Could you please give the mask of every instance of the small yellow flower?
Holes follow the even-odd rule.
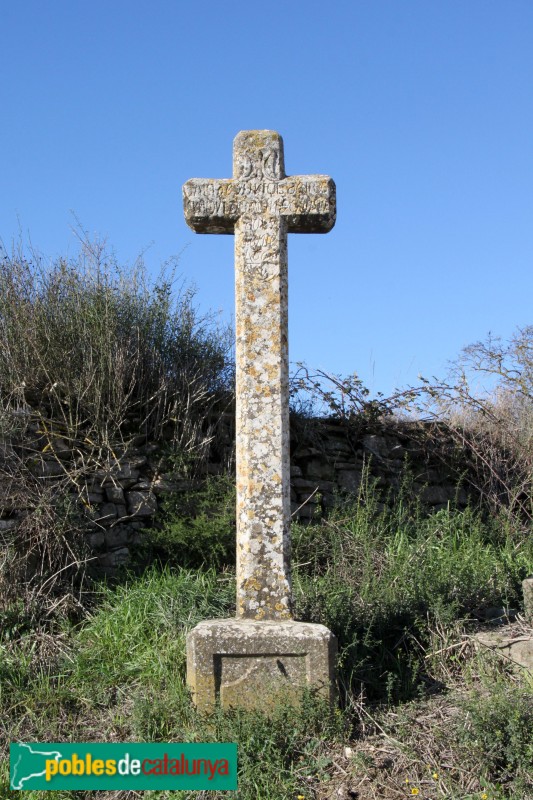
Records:
[[[481,800],[488,800],[488,795],[484,792],[481,796]]]
[[[410,782],[408,778],[406,778],[405,781],[406,785],[407,784]]]
[[[411,795],[418,795],[420,790],[418,788],[414,787],[411,790]]]
[[[435,772],[432,774],[432,778],[435,780],[439,779],[438,778],[438,774],[439,773]]]
[[[297,798],[297,800],[305,800],[305,796],[303,795],[298,795]]]

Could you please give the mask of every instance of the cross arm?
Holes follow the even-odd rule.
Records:
[[[306,175],[302,176],[289,176],[283,180],[283,202],[280,210],[282,215],[287,219],[288,231],[292,233],[326,233],[333,228],[336,218],[336,189],[334,181],[328,176],[322,175]]]
[[[233,181],[229,179],[191,179],[184,184],[183,189],[184,212],[186,221],[190,228],[198,233],[227,234],[233,234],[235,222],[239,217]]]

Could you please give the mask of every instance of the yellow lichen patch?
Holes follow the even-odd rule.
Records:
[[[250,577],[243,582],[243,587],[245,591],[261,591],[262,585],[255,577]]]

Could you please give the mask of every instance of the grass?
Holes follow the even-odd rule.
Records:
[[[378,509],[377,493],[368,485],[362,489],[358,504],[345,510],[340,509],[320,525],[310,527],[296,526],[293,538],[294,560],[299,567],[295,570],[294,589],[298,616],[320,622],[331,628],[339,639],[343,686],[347,692],[362,691],[369,700],[407,700],[417,694],[426,667],[423,657],[435,628],[453,625],[456,620],[474,617],[490,606],[519,607],[521,580],[533,570],[533,543],[531,537],[511,526],[506,517],[484,519],[479,512],[469,508],[463,511],[448,508],[429,516],[404,492],[392,509]]]
[[[284,800],[343,797],[483,798],[494,800],[531,800],[533,752],[529,735],[533,718],[533,684],[487,654],[476,653],[471,644],[475,613],[488,605],[519,605],[519,581],[533,569],[532,541],[498,520],[485,520],[478,512],[447,510],[425,517],[416,503],[404,498],[390,511],[379,511],[370,486],[355,506],[342,509],[319,526],[294,526],[294,589],[299,618],[328,624],[339,636],[341,704],[333,713],[307,698],[299,712],[281,707],[271,719],[259,713],[219,712],[206,720],[198,717],[191,706],[185,684],[184,636],[201,619],[234,614],[234,577],[230,570],[155,567],[114,587],[101,586],[83,619],[73,622],[61,615],[49,631],[11,624],[3,629],[0,647],[0,701],[3,747],[10,741],[237,741],[239,745],[239,797]],[[29,800],[71,800],[91,794],[30,792]],[[8,789],[7,763],[0,774],[0,797],[15,798]],[[108,793],[108,798],[135,798],[139,793]],[[195,526],[178,528],[186,548],[187,529],[194,536]],[[162,800],[170,794],[147,792],[142,796]]]

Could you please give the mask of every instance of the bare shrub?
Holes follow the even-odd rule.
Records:
[[[475,486],[484,502],[494,510],[505,510],[513,517],[527,523],[533,520],[532,482],[533,478],[533,326],[527,326],[517,330],[508,342],[489,335],[485,341],[480,341],[465,348],[451,368],[448,380],[443,382],[424,380],[422,386],[413,389],[407,407],[430,419],[439,421],[462,449],[468,468],[468,478]]]
[[[201,446],[200,419],[203,424],[217,391],[228,383],[230,331],[217,328],[210,317],[200,317],[193,306],[193,291],[183,286],[176,294],[173,290],[175,265],[151,284],[141,259],[129,270],[122,270],[101,244],[84,241],[80,255],[74,263],[61,259],[46,268],[38,257],[29,260],[20,254],[10,256],[0,249],[0,393],[4,403],[17,408],[44,404],[53,419],[62,422],[70,438],[89,437],[102,448],[128,439],[134,426],[135,433],[157,440],[169,426],[176,446],[192,450]]]
[[[195,466],[206,459],[216,427],[221,399],[232,396],[231,331],[218,327],[210,316],[200,316],[193,305],[194,292],[182,284],[176,291],[175,263],[170,263],[152,283],[141,259],[130,269],[122,269],[102,244],[83,238],[80,253],[74,260],[60,259],[48,266],[34,252],[28,258],[21,252],[9,254],[0,246],[0,524],[0,596],[6,603],[12,587],[24,585],[34,599],[52,594],[75,574],[78,581],[89,556],[85,545],[83,503],[95,473],[117,467],[128,448],[146,442],[163,441],[174,458]]]
[[[495,512],[504,511],[516,522],[529,525],[533,519],[532,481],[533,477],[533,325],[518,329],[508,342],[492,336],[465,348],[452,366],[446,380],[420,378],[421,383],[385,397],[380,392],[373,398],[356,374],[346,377],[334,375],[299,364],[291,383],[293,409],[304,416],[327,416],[342,420],[354,434],[369,426],[383,426],[385,420],[392,421],[403,418],[421,421],[421,425],[408,427],[410,434],[435,455],[458,470],[458,477],[470,484],[483,503]]]

